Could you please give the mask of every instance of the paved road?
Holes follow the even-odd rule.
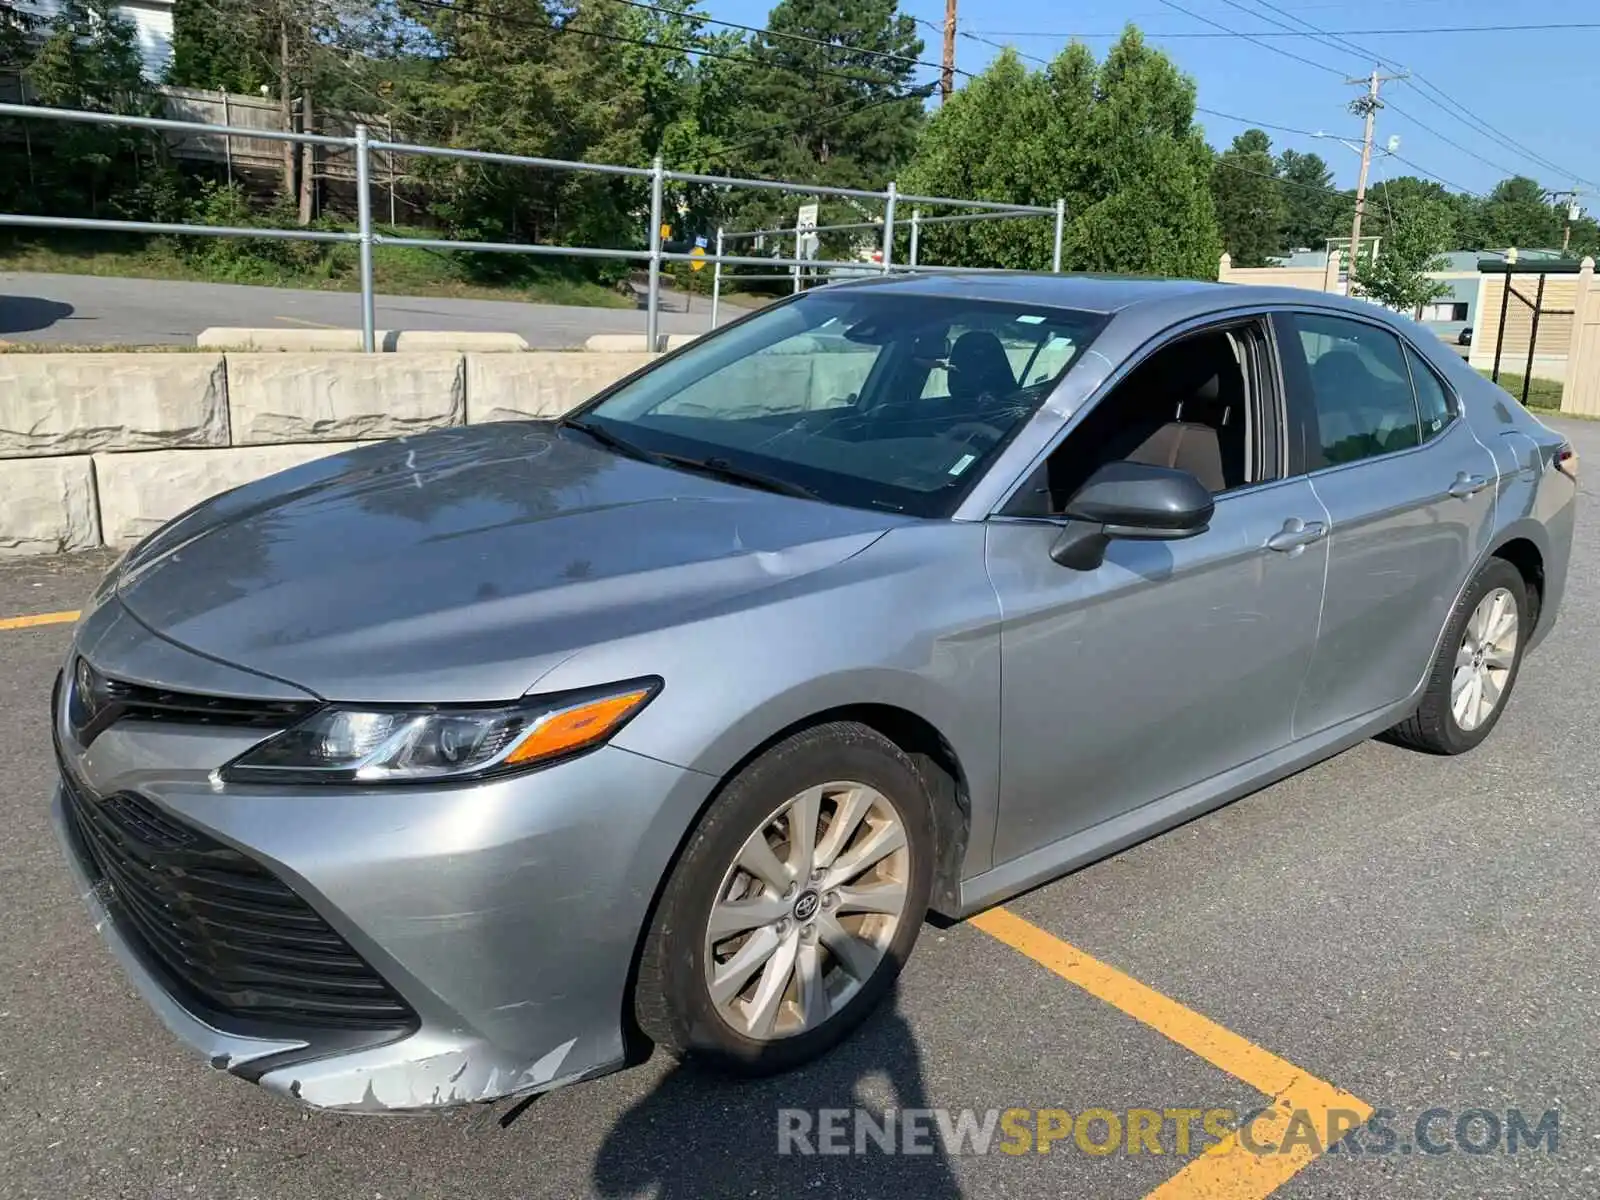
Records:
[[[44,711],[49,682],[69,638],[66,625],[0,632],[1,881],[7,918],[0,928],[0,1174],[17,1197],[622,1197],[980,1197],[1138,1200],[1180,1169],[1169,1133],[1164,1153],[1092,1155],[1061,1142],[1048,1155],[781,1157],[775,1153],[778,1107],[866,1107],[1256,1108],[1266,1097],[1176,1042],[1182,1021],[1133,1019],[1140,993],[1124,981],[1104,1003],[973,925],[926,930],[892,1007],[826,1063],[758,1086],[717,1083],[660,1062],[542,1098],[502,1128],[503,1108],[414,1118],[360,1118],[303,1112],[189,1059],[128,989],[67,886],[44,810],[52,774]],[[1007,909],[1249,1040],[1211,1039],[1214,1061],[1247,1062],[1257,1045],[1374,1106],[1394,1108],[1404,1143],[1425,1109],[1560,1110],[1557,1152],[1322,1155],[1272,1193],[1287,1199],[1600,1196],[1600,916],[1594,879],[1595,793],[1600,744],[1593,736],[1593,683],[1600,671],[1600,526],[1582,518],[1570,590],[1557,632],[1527,664],[1510,710],[1489,742],[1464,759],[1436,760],[1374,742],[1013,902]],[[0,570],[0,616],[75,607],[105,557],[82,562],[26,562]],[[1600,424],[1566,424],[1587,464],[1600,463]],[[1266,1194],[1237,1184],[1209,1193],[1221,1200]]]
[[[0,272],[0,341],[88,345],[136,345],[193,344],[196,333],[210,326],[278,328],[360,328],[359,297],[354,293],[306,291],[242,285]],[[535,348],[572,348],[596,332],[645,333],[644,311],[526,304],[508,301],[378,296],[376,302],[376,327],[389,330],[441,329],[519,332]],[[698,298],[689,312],[662,312],[661,332],[704,332],[710,323],[709,300]]]

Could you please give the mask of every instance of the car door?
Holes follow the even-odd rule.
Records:
[[[1274,433],[1258,440],[1253,482],[1214,495],[1215,511],[1206,533],[1173,542],[1111,541],[1103,563],[1092,571],[1063,567],[1049,557],[1061,523],[1047,518],[991,517],[986,544],[987,566],[1001,607],[1002,711],[1002,779],[994,861],[999,864],[1117,818],[1139,807],[1284,746],[1290,741],[1293,707],[1312,657],[1327,545],[1320,537],[1323,514],[1306,478],[1283,478],[1276,450],[1280,395],[1267,330],[1262,326],[1251,335],[1251,429]],[[1073,437],[1115,441],[1104,426],[1080,419],[1053,455],[1082,454]],[[1114,387],[1098,404],[1117,405],[1128,400]]]
[[[1460,414],[1459,402],[1443,379],[1385,323],[1343,314],[1302,311],[1277,316],[1291,434],[1291,463],[1307,477],[1330,523],[1328,578],[1316,651],[1295,716],[1296,736],[1311,734],[1399,702],[1413,692],[1426,673],[1450,607],[1487,545],[1493,527],[1498,465]]]

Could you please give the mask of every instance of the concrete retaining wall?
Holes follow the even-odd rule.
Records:
[[[656,357],[646,353],[534,352],[523,354],[465,355],[466,422],[476,423],[557,416],[613,382],[647,365]]]
[[[228,404],[234,445],[271,445],[295,442],[386,438],[466,421],[465,364],[461,354],[364,355],[333,352],[316,354],[260,353],[227,355]]]
[[[230,445],[226,379],[222,354],[0,354],[0,459],[170,447],[220,447]]]
[[[340,352],[53,354],[0,355],[0,557],[128,545],[199,501],[257,478],[372,440],[464,423],[556,416],[653,359],[644,353],[460,353],[436,351],[372,356]]]

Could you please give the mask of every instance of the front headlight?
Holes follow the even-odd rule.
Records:
[[[530,698],[517,704],[468,708],[428,707],[330,706],[258,745],[220,769],[223,781],[264,783],[323,782],[389,783],[449,780],[505,774],[578,754],[603,744],[650,701],[661,687],[660,679],[644,679],[575,694]]]

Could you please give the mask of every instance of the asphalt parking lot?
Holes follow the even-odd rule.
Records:
[[[509,1105],[411,1117],[357,1117],[302,1111],[189,1057],[126,985],[69,887],[47,819],[52,774],[45,706],[72,625],[3,620],[75,609],[109,561],[103,555],[0,565],[0,905],[0,1178],[14,1197],[686,1197],[1195,1197],[1596,1197],[1600,1184],[1600,897],[1595,868],[1600,741],[1592,732],[1600,664],[1600,530],[1584,511],[1559,627],[1525,666],[1507,716],[1478,752],[1445,761],[1373,742],[959,926],[926,929],[893,1003],[829,1061],[758,1085],[719,1082],[661,1061],[540,1098],[517,1113]],[[1033,1110],[1015,1129],[1069,1128],[1046,1152],[999,1127],[987,1154],[951,1153],[933,1136],[931,1153],[779,1153],[780,1110],[805,1110],[814,1149],[826,1148],[824,1109],[910,1109]],[[1298,1111],[1314,1127],[1333,1112],[1392,1111],[1393,1148],[1368,1135],[1329,1154],[1294,1130]],[[1198,1154],[1202,1116],[1266,1109],[1245,1131],[1273,1153]],[[1600,471],[1600,423],[1561,422],[1585,462],[1587,509]],[[1542,1141],[1509,1154],[1506,1133],[1517,1120],[1532,1129],[1553,1112]],[[1178,1154],[1172,1110],[1194,1110],[1195,1145]],[[1147,1141],[1126,1135],[1138,1108],[1166,1123]]]

